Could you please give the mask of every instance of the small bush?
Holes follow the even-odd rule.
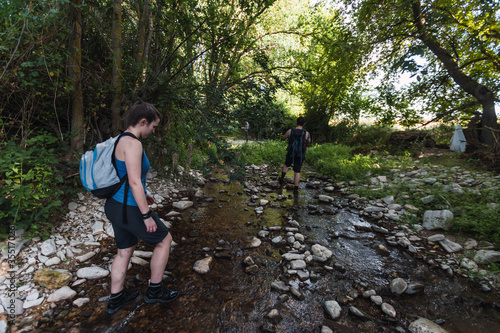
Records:
[[[312,166],[318,171],[323,174],[337,180],[361,180],[366,178],[366,175],[369,171],[376,170],[378,161],[378,159],[370,155],[366,156],[361,154],[352,156],[351,154],[352,148],[342,145],[336,145],[327,143],[322,145],[315,145],[307,150],[306,157],[306,163]]]
[[[285,159],[286,153],[286,143],[281,141],[273,140],[268,141],[256,142],[249,144],[244,144],[237,149],[239,155],[243,162],[248,165],[253,164],[267,164],[275,166],[283,165]]]
[[[57,168],[58,160],[55,146],[52,145],[59,140],[46,134],[33,137],[26,142],[19,144],[11,140],[1,144],[0,165],[0,218],[2,231],[4,235],[8,224],[15,224],[17,228],[26,228],[30,226],[37,228],[39,224],[46,224],[54,213],[56,208],[62,205],[61,197],[62,193],[60,186],[64,181]]]

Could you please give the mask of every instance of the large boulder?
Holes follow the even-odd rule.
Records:
[[[423,227],[428,230],[434,230],[438,229],[449,230],[451,227],[451,221],[453,218],[453,213],[448,210],[439,210],[435,211],[433,210],[429,210],[424,213],[423,220]]]

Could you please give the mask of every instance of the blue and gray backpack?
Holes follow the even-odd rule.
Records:
[[[302,160],[304,159],[307,145],[306,135],[307,131],[303,129],[292,128],[288,140],[288,146],[287,148],[290,153],[291,151],[291,157],[294,158],[298,157]]]

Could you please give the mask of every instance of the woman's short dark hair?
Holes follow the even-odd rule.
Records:
[[[157,120],[161,120],[161,113],[152,105],[148,103],[144,102],[138,101],[131,106],[127,111],[125,115],[124,122],[124,128],[127,129],[128,127],[137,125],[144,117],[148,123],[153,122]]]

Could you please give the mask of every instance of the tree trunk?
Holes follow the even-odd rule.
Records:
[[[69,42],[71,55],[69,61],[69,77],[73,87],[72,102],[72,114],[71,129],[75,134],[71,141],[71,147],[74,152],[83,152],[84,130],[84,118],[83,97],[81,77],[81,47],[82,25],[81,0],[71,0],[70,11],[72,22],[72,31]]]
[[[112,81],[112,87],[113,93],[111,109],[112,109],[112,125],[113,135],[115,135],[122,129],[121,112],[122,85],[121,76],[122,69],[121,64],[122,59],[121,50],[121,20],[122,0],[114,0],[113,5],[112,39],[112,46],[111,44],[113,58]]]
[[[481,105],[483,110],[482,119],[483,130],[481,132],[480,141],[489,145],[493,145],[495,141],[493,132],[484,128],[487,127],[497,130],[497,118],[494,105],[495,99],[493,92],[486,87],[477,82],[463,72],[450,53],[437,41],[433,37],[429,31],[425,28],[425,18],[422,14],[420,1],[416,1],[412,5],[414,20],[418,33],[418,37],[436,56],[442,62],[448,73],[459,86],[464,91],[478,100]]]

